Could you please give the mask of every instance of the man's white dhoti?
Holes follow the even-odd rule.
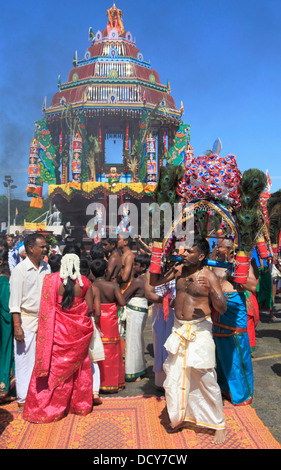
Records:
[[[223,403],[220,389],[217,383],[215,367],[215,344],[212,335],[212,322],[210,317],[192,321],[181,321],[175,317],[175,322],[171,334],[164,345],[169,353],[163,367],[166,374],[164,385],[167,408],[172,429],[186,420],[196,425],[218,430],[225,428],[225,420],[223,412]]]
[[[105,359],[104,347],[102,341],[100,332],[96,325],[94,317],[91,317],[93,323],[94,331],[90,342],[89,349],[89,355],[91,363],[97,362],[101,361]]]
[[[15,373],[17,396],[17,402],[24,405],[27,394],[32,373],[35,362],[36,342],[36,333],[32,331],[24,330],[24,342],[19,342],[14,339],[15,368]]]
[[[128,303],[124,309],[126,317],[126,334],[125,357],[125,379],[129,380],[133,380],[146,373],[146,363],[144,354],[145,350],[144,335],[144,330],[148,314],[148,302],[146,298],[134,297],[128,301]]]

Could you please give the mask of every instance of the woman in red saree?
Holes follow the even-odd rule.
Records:
[[[79,266],[79,257],[75,254],[67,254],[63,255],[61,271],[45,276],[42,292],[38,327],[35,364],[24,408],[23,418],[30,422],[41,423],[46,423],[59,420],[69,413],[85,415],[92,411],[92,393],[93,381],[88,350],[93,332],[93,324],[88,314],[92,312],[93,306],[91,283],[86,277],[80,275]]]

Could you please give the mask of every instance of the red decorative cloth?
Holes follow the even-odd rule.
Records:
[[[246,298],[247,312],[247,330],[249,338],[250,343],[250,347],[253,349],[256,345],[256,336],[255,329],[260,319],[258,302],[255,293],[251,293],[249,297]]]
[[[154,242],[152,249],[152,253],[151,258],[149,271],[150,273],[161,274],[161,263],[163,251],[162,250],[162,244],[158,242]]]
[[[62,299],[58,294],[59,287],[62,282],[58,272],[45,276],[42,290],[37,337],[35,365],[30,383],[23,414],[24,419],[32,422],[41,423],[59,420],[68,412],[85,415],[92,410],[92,394],[93,380],[88,350],[93,332],[93,324],[88,314],[88,308],[85,298],[87,290],[91,287],[91,283],[86,277],[82,276],[83,285],[80,296],[75,298],[69,309],[63,310],[60,304]]]
[[[169,314],[169,306],[170,300],[172,297],[172,295],[171,294],[167,294],[163,299],[163,309],[164,319],[167,323],[167,321]]]
[[[121,346],[119,329],[118,324],[118,309],[116,303],[101,303],[101,315],[97,325],[100,329],[101,333],[101,337],[104,348],[105,359],[99,362],[100,376],[100,390],[105,391],[111,391],[113,392],[125,386],[125,371]]]

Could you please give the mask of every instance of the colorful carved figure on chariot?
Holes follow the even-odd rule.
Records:
[[[121,10],[117,8],[116,7],[114,3],[111,8],[107,10],[106,14],[108,17],[107,32],[109,33],[112,29],[116,29],[118,33],[124,33],[124,28],[122,20],[123,14]]]
[[[108,183],[110,187],[115,187],[118,182],[119,184],[119,182],[122,177],[122,173],[120,174],[117,173],[117,171],[116,167],[111,167],[110,169],[110,173],[108,174],[104,174],[105,178],[106,178]]]
[[[127,200],[135,204],[140,215],[142,201],[153,203],[159,172],[172,146],[174,152],[180,151],[175,162],[183,158],[181,154],[188,139],[188,126],[181,122],[183,107],[178,108],[172,95],[169,80],[165,84],[161,83],[159,75],[152,67],[137,47],[133,34],[124,28],[122,11],[114,4],[106,10],[106,21],[104,27],[95,31],[90,27],[88,31],[88,43],[86,51],[81,57],[75,52],[67,79],[63,81],[61,73],[56,84],[58,89],[54,94],[49,105],[44,99],[42,110],[45,117],[36,123],[35,136],[38,146],[35,150],[36,164],[32,157],[30,162],[28,196],[32,197],[31,205],[37,207],[42,206],[43,183],[47,183],[51,203],[56,205],[62,215],[62,224],[69,223],[72,228],[72,234],[80,238],[89,235],[95,236],[92,230],[86,230],[89,220],[87,209],[92,202],[103,200],[109,221],[109,198],[113,193],[118,199],[118,203]]]
[[[77,132],[73,141],[73,154],[71,166],[72,169],[73,181],[79,183],[81,180],[81,171],[82,169],[81,162],[82,144],[82,140],[81,136],[79,132]]]

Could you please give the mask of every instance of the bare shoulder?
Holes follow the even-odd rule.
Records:
[[[127,260],[134,260],[135,256],[133,252],[131,251],[130,253],[129,251],[126,257]]]
[[[212,269],[210,269],[206,266],[205,265],[202,269],[202,271],[207,278],[208,276],[208,279],[215,281],[218,279],[215,273]]]
[[[115,252],[111,254],[109,258],[108,262],[113,261],[115,262],[119,260],[120,258],[121,260],[121,257],[118,252]]]
[[[204,274],[209,281],[210,285],[217,289],[220,288],[220,279],[214,271],[206,266],[202,270]]]
[[[109,286],[114,289],[117,287],[119,287],[119,286],[116,280],[113,279],[113,280],[108,281],[108,286]]]

